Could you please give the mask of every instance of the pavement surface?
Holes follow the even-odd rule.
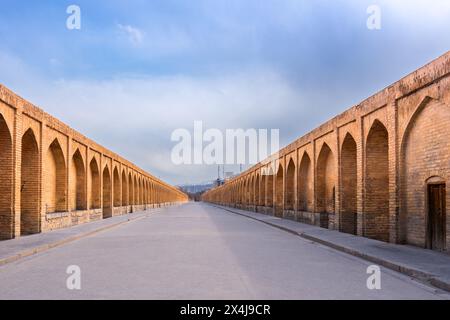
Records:
[[[381,267],[381,290],[369,290],[366,285],[369,275],[366,270],[372,263],[272,226],[207,204],[189,203],[184,205],[151,210],[141,217],[47,250],[17,260],[0,266],[0,299],[450,299],[449,294],[397,272]],[[67,274],[68,266],[79,268],[81,289],[69,289],[67,283],[76,274]],[[0,251],[7,252],[8,241],[0,242]]]
[[[356,256],[410,276],[444,290],[450,292],[450,255],[443,253],[408,245],[398,245],[352,235],[340,232],[285,219],[281,219],[273,216],[232,208],[217,206],[231,212],[250,218],[295,234],[312,241],[317,242],[346,253]]]

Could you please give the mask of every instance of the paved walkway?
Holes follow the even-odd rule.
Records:
[[[59,246],[99,232],[107,230],[136,219],[139,219],[156,212],[161,208],[155,208],[145,211],[137,212],[92,222],[81,224],[70,228],[58,229],[53,231],[26,236],[20,237],[12,240],[0,241],[0,266],[4,264],[10,263],[19,259],[36,253],[45,251],[51,248]]]
[[[397,245],[343,233],[293,221],[253,212],[222,206],[217,206],[228,211],[254,219],[296,234],[302,237],[322,244],[370,261],[429,283],[439,288],[450,291],[450,255],[434,251],[407,245]]]
[[[326,299],[450,299],[448,293],[412,279],[400,273],[381,267],[381,290],[369,290],[367,286],[367,269],[372,263],[257,221],[207,204],[191,203],[185,205],[168,207],[136,214],[140,217],[112,228],[81,237],[77,240],[0,266],[0,299]],[[80,290],[71,290],[67,284],[73,275],[66,272],[74,267],[79,269]],[[89,228],[85,226],[59,231],[69,238],[80,229]],[[96,225],[114,225],[111,221],[122,222],[127,217],[118,217],[100,222]],[[26,242],[34,238],[48,239],[49,233],[21,239]],[[14,241],[0,243],[2,250],[9,248]]]

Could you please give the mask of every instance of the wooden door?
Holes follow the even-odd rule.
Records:
[[[434,184],[428,186],[428,198],[429,202],[428,223],[427,246],[429,249],[438,250],[445,250],[446,236],[446,205],[445,201],[446,191],[445,184]]]

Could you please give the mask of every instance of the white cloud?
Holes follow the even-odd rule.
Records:
[[[15,85],[12,89],[77,130],[121,155],[154,174],[173,183],[181,183],[211,180],[217,175],[217,166],[177,166],[171,163],[171,151],[175,143],[170,140],[172,131],[178,128],[185,128],[191,131],[195,120],[202,120],[205,128],[231,129],[244,128],[267,128],[275,120],[295,112],[297,119],[291,118],[292,122],[285,122],[286,127],[296,125],[302,120],[301,94],[278,74],[269,70],[248,70],[235,74],[224,74],[192,77],[188,76],[120,77],[104,81],[90,80],[64,80],[52,81],[33,72],[28,72],[27,66],[11,57],[7,59],[0,59],[0,69],[8,71],[1,78],[14,80]],[[20,66],[20,76],[15,77],[17,68],[3,68],[1,62],[10,63],[15,60],[14,66]],[[27,75],[27,83],[22,85],[19,80]],[[9,87],[9,80],[4,83]]]
[[[139,29],[135,27],[128,25],[117,24],[117,26],[121,32],[122,34],[126,35],[129,41],[134,45],[142,45],[144,36],[143,32]]]

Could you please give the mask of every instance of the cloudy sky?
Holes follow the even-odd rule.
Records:
[[[0,82],[79,131],[159,177],[174,184],[203,182],[217,178],[217,166],[195,165],[173,165],[170,155],[175,143],[170,140],[171,134],[177,128],[192,130],[194,120],[202,120],[205,127],[218,129],[253,128],[280,129],[280,143],[284,146],[334,116],[449,50],[450,46],[450,1],[446,0],[345,0],[136,0],[56,1],[52,0],[28,1],[2,0],[0,14]],[[73,3],[81,7],[81,30],[66,29],[67,7]],[[381,8],[381,30],[369,30],[366,25],[368,7],[374,3]],[[230,166],[227,171],[238,169]]]

